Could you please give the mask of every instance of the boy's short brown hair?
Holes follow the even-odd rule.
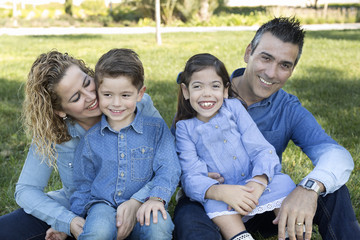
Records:
[[[134,86],[139,90],[143,87],[144,83],[144,71],[142,63],[139,58],[138,54],[131,49],[121,48],[116,48],[109,51],[102,56],[98,61],[95,67],[95,81],[97,89],[105,77],[115,78],[119,76],[125,76],[130,78]]]

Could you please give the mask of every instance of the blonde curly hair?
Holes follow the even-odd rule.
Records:
[[[66,53],[62,53],[55,50],[41,54],[34,62],[28,75],[28,79],[26,83],[25,92],[25,97],[23,105],[23,120],[25,129],[28,136],[32,138],[33,143],[36,145],[38,154],[42,157],[42,161],[47,159],[46,163],[51,166],[56,168],[56,162],[57,154],[55,148],[56,144],[60,144],[71,139],[66,123],[61,117],[56,114],[57,111],[62,111],[61,98],[56,92],[57,84],[61,81],[69,67],[73,65],[77,66],[85,73],[92,77],[94,76],[94,72],[87,66],[83,60],[76,59]]]

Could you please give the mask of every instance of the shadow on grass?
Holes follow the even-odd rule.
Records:
[[[360,113],[360,81],[353,79],[347,79],[345,74],[346,68],[342,71],[334,69],[321,67],[308,67],[306,71],[308,75],[292,79],[286,87],[289,91],[298,97],[302,103],[318,120],[324,129],[326,129],[329,134],[333,136],[333,134],[346,145],[353,145],[355,140],[360,144]]]
[[[341,31],[308,31],[306,34],[306,39],[312,38],[313,39],[323,39],[344,40],[359,41],[360,37],[360,30],[343,30]]]

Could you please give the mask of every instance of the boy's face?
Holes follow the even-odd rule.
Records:
[[[141,100],[145,91],[146,87],[144,86],[139,90],[132,84],[131,79],[126,76],[119,76],[114,78],[106,77],[103,80],[98,89],[100,111],[101,110],[107,117],[108,122],[113,129],[117,131],[129,125],[133,120],[135,116],[136,103]]]

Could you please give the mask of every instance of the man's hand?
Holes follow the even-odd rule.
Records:
[[[71,221],[70,226],[70,231],[75,238],[78,239],[78,237],[83,231],[83,227],[85,223],[85,219],[81,217],[77,216]]]
[[[118,229],[117,236],[117,240],[125,239],[131,232],[133,229],[136,223],[136,213],[141,205],[141,203],[134,199],[130,199],[130,200],[124,202],[120,205],[118,206],[117,210],[116,221],[116,225]]]
[[[242,215],[246,215],[252,211],[258,204],[258,199],[253,195],[254,188],[240,185],[233,185],[221,184],[219,185],[214,185],[209,188],[205,194],[205,198],[212,199],[225,202],[226,203]]]
[[[214,172],[209,172],[208,174],[208,178],[209,177],[213,179],[216,180],[221,184],[225,183],[224,182],[224,178],[218,173]]]
[[[303,187],[298,186],[286,197],[282,204],[278,215],[273,222],[274,224],[278,224],[278,239],[285,239],[285,228],[287,227],[288,234],[290,240],[295,240],[297,235],[297,239],[302,240],[303,236],[304,225],[305,223],[305,240],[311,240],[313,218],[316,212],[317,206],[317,202],[318,196],[316,192],[302,188]]]
[[[150,225],[150,217],[152,212],[153,214],[153,223],[157,223],[158,221],[158,211],[160,211],[162,215],[165,220],[167,219],[167,213],[166,211],[163,203],[157,200],[151,199],[151,198],[142,204],[137,213],[136,217],[141,226],[145,225],[148,226]]]

